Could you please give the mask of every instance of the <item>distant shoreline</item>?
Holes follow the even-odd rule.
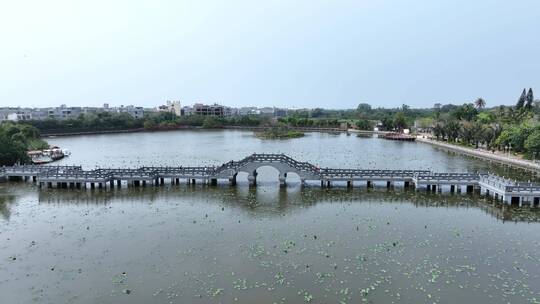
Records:
[[[88,135],[111,134],[146,132],[157,132],[181,130],[237,130],[260,131],[267,129],[267,127],[234,126],[226,126],[219,128],[211,129],[213,128],[205,128],[201,126],[177,126],[173,127],[166,127],[151,129],[140,128],[130,129],[111,130],[91,131],[69,132],[42,132],[40,136],[45,138],[50,137],[56,137],[71,136]],[[319,132],[323,133],[334,132],[346,133],[352,131],[350,130],[338,128],[318,128],[296,127],[290,127],[294,130],[306,132]]]

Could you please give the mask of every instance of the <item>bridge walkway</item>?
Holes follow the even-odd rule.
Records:
[[[540,185],[529,183],[521,183],[491,174],[465,173],[439,173],[426,170],[394,170],[360,169],[322,168],[307,162],[301,162],[282,154],[252,154],[238,161],[232,161],[216,166],[181,166],[169,167],[165,166],[130,168],[103,168],[92,170],[83,170],[81,166],[49,166],[27,165],[0,168],[0,179],[13,178],[31,178],[42,187],[75,188],[115,187],[120,187],[124,183],[135,186],[156,185],[164,184],[166,178],[173,184],[177,184],[184,180],[192,185],[198,181],[207,184],[216,185],[219,180],[227,179],[231,185],[236,185],[236,177],[239,172],[247,172],[250,185],[255,186],[257,182],[257,169],[266,166],[274,167],[280,172],[279,180],[281,185],[286,185],[286,177],[288,173],[297,173],[303,185],[310,181],[320,182],[321,187],[329,187],[345,182],[348,187],[357,186],[359,182],[364,183],[367,187],[371,187],[377,182],[386,182],[386,187],[392,187],[396,182],[401,183],[406,187],[413,186],[417,189],[425,189],[429,191],[440,191],[444,187],[449,187],[450,192],[460,192],[463,186],[468,193],[479,189],[481,194],[490,196],[510,204],[538,206],[540,202]]]

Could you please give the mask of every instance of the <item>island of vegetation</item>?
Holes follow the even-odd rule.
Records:
[[[292,129],[284,125],[273,126],[269,127],[262,131],[255,132],[256,136],[263,139],[286,139],[303,137],[304,133],[300,131]]]

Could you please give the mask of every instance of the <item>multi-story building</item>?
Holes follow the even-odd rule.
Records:
[[[243,116],[249,115],[253,115],[258,114],[257,111],[259,110],[255,107],[242,107],[238,109],[238,115]]]
[[[209,105],[197,103],[192,106],[186,106],[182,107],[180,101],[175,101],[169,100],[166,104],[153,108],[145,108],[131,105],[127,106],[111,107],[106,103],[101,107],[69,107],[63,104],[59,107],[41,108],[28,108],[12,107],[0,108],[0,121],[12,120],[16,121],[25,120],[36,120],[55,119],[59,120],[76,119],[82,114],[86,115],[102,113],[106,112],[111,113],[126,113],[136,119],[143,118],[145,111],[151,112],[155,111],[162,112],[171,112],[178,116],[191,115],[226,117],[237,115],[258,115],[272,117],[281,117],[286,116],[289,110],[284,108],[266,107],[261,108],[251,107],[233,108],[217,104]]]
[[[193,111],[195,115],[208,116],[226,117],[231,116],[232,112],[230,107],[223,106],[218,104],[208,105],[198,103],[193,106]]]
[[[169,109],[169,111],[177,115],[177,116],[181,116],[182,114],[182,109],[180,101],[174,101],[168,100],[167,103],[167,105]]]
[[[236,114],[241,116],[252,115],[259,115],[273,117],[283,117],[287,115],[287,109],[272,107],[265,107],[261,108],[253,107],[242,107],[238,109]]]
[[[64,104],[59,107],[49,108],[47,114],[48,118],[53,119],[62,120],[71,119],[75,119],[79,117],[79,115],[83,113],[83,111],[82,107],[68,107]]]
[[[28,108],[22,108],[19,107],[15,108],[1,108],[0,111],[0,121],[14,121],[31,120],[32,118],[32,109]]]
[[[139,119],[144,117],[144,111],[143,107],[135,106],[132,105],[126,106],[121,105],[120,107],[116,108],[116,112],[119,113],[126,113],[136,119]]]
[[[41,108],[28,108],[12,107],[0,108],[0,121],[40,120],[53,119],[61,120],[72,119],[77,119],[82,114],[95,114],[104,112],[117,113],[127,113],[134,118],[143,118],[144,114],[144,108],[131,105],[129,106],[112,107],[112,108],[105,104],[104,107],[68,107],[64,104],[59,107]]]
[[[182,109],[180,101],[176,101],[168,100],[167,101],[165,105],[161,105],[155,108],[159,112],[168,112],[173,113],[178,116],[182,116]]]
[[[185,115],[186,116],[194,114],[193,107],[189,106],[186,106],[182,107],[182,115]]]
[[[288,110],[284,108],[274,108],[274,117],[283,117],[287,116],[288,112]]]

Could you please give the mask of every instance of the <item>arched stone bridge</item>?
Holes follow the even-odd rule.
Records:
[[[320,169],[310,163],[297,161],[292,158],[282,154],[253,154],[239,161],[233,161],[224,164],[216,169],[215,178],[227,178],[234,182],[237,174],[240,172],[244,172],[248,174],[248,180],[252,186],[256,184],[257,171],[259,168],[267,166],[275,168],[279,173],[279,179],[281,184],[285,184],[286,177],[288,173],[294,173],[298,175],[302,181],[311,180],[316,180],[320,179]]]
[[[352,169],[320,168],[307,162],[301,162],[283,154],[253,154],[238,161],[230,161],[219,166],[187,167],[143,167],[134,169],[124,168],[114,168],[90,170],[84,170],[79,166],[38,166],[34,165],[6,167],[0,168],[0,179],[21,177],[25,179],[31,178],[38,183],[40,187],[77,188],[88,187],[92,188],[119,187],[124,183],[135,186],[144,186],[148,184],[163,185],[167,179],[172,184],[179,184],[181,180],[185,180],[189,184],[194,184],[198,181],[205,184],[216,185],[219,180],[228,180],[231,185],[235,185],[238,173],[247,172],[249,184],[254,187],[257,183],[257,169],[266,166],[274,167],[279,173],[280,185],[285,186],[287,173],[294,173],[298,175],[303,185],[311,181],[320,182],[320,187],[330,187],[334,184],[345,183],[349,188],[362,183],[371,188],[375,183],[385,183],[388,188],[397,183],[401,183],[406,187],[413,185],[418,189],[424,188],[430,191],[441,191],[442,187],[448,188],[450,192],[460,192],[463,186],[468,193],[479,189],[482,193],[507,202],[518,205],[527,204],[535,206],[540,205],[540,185],[529,183],[520,183],[491,174],[455,173],[435,173],[424,170],[386,170]]]

